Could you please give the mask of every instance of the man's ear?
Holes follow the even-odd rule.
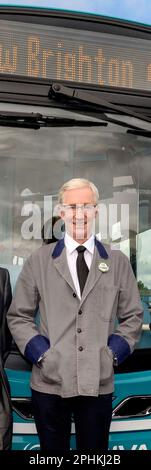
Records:
[[[60,212],[60,216],[63,221],[65,221],[65,212],[61,210]]]
[[[64,220],[65,213],[62,209],[62,208],[61,204],[59,204],[55,207],[57,207],[57,216]]]

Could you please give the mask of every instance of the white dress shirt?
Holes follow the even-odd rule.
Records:
[[[81,300],[81,295],[79,283],[76,266],[76,262],[78,255],[78,253],[76,249],[79,245],[66,231],[64,240],[65,242],[67,260],[71,276],[72,277],[76,292],[80,300]],[[94,250],[94,235],[91,235],[91,236],[83,245],[86,249],[84,253],[84,257],[87,265],[90,271]]]

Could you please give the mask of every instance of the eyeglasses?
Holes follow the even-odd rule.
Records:
[[[70,212],[68,211],[75,212],[79,210],[79,209],[83,212],[88,212],[88,213],[92,212],[97,205],[98,204],[73,204],[69,205],[65,204],[61,204],[63,205],[61,206],[64,210]]]

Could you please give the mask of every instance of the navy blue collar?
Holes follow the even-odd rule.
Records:
[[[106,259],[108,258],[108,254],[105,248],[101,242],[95,237],[95,245],[97,248],[101,258]]]
[[[52,256],[54,259],[60,256],[65,246],[64,242],[64,238],[61,238],[56,244],[54,249],[52,253]],[[95,246],[96,246],[98,251],[101,258],[106,259],[108,258],[108,254],[102,243],[95,237]]]

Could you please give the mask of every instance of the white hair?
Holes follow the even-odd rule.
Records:
[[[97,204],[99,200],[99,193],[97,188],[93,183],[86,179],[80,178],[76,178],[72,179],[63,184],[61,188],[60,189],[58,197],[58,201],[60,204],[64,202],[63,201],[64,192],[71,189],[74,189],[88,187],[91,189],[95,197],[95,198]]]

